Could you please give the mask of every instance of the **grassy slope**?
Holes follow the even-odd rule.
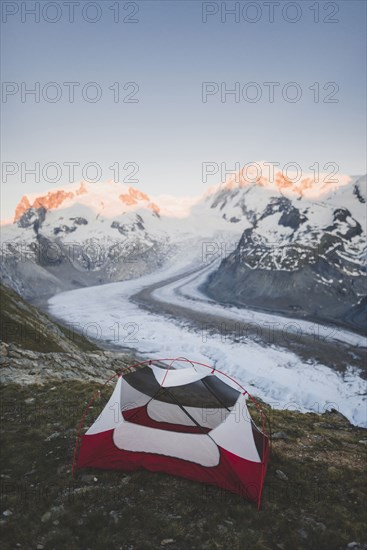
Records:
[[[98,471],[80,471],[73,481],[70,476],[70,466],[76,425],[91,394],[98,386],[92,383],[58,382],[52,385],[22,387],[11,385],[2,388],[2,467],[2,511],[10,510],[12,515],[3,518],[3,549],[36,548],[39,543],[46,549],[152,549],[166,547],[173,549],[290,549],[339,549],[356,540],[361,542],[366,540],[365,513],[366,498],[364,473],[366,445],[359,443],[365,437],[366,431],[351,426],[338,415],[301,414],[289,411],[270,411],[273,431],[286,431],[289,441],[274,441],[271,458],[264,488],[262,510],[258,513],[255,505],[229,493],[183,479],[141,471],[127,475],[122,472]],[[109,397],[105,394],[86,420],[87,427]],[[280,468],[289,478],[285,481],[279,479],[275,473]],[[172,543],[161,545],[163,539],[174,539]]]
[[[14,291],[0,283],[0,305],[1,339],[7,343],[14,343],[22,347],[33,351],[46,352],[75,351],[79,349],[85,351],[91,351],[99,348],[74,331],[65,328],[51,320],[48,316],[35,308]]]

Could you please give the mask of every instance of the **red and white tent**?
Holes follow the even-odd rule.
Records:
[[[181,358],[173,360],[155,360],[131,365],[137,369],[124,375],[119,373],[115,388],[102,413],[84,435],[78,437],[80,449],[75,449],[74,462],[77,468],[94,468],[132,471],[143,468],[152,471],[159,471],[214,485],[239,494],[259,505],[266,470],[269,446],[269,439],[265,432],[262,412],[262,429],[258,428],[251,418],[246,401],[249,395],[243,387],[227,375],[207,365]],[[185,365],[181,368],[172,368],[173,362]]]

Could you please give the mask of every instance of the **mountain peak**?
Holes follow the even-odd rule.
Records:
[[[83,182],[52,189],[41,195],[24,195],[16,207],[13,221],[18,222],[22,215],[30,209],[36,209],[43,208],[47,211],[75,207],[78,211],[78,204],[105,218],[111,218],[141,209],[146,209],[156,215],[178,218],[184,218],[190,215],[195,208],[208,201],[218,201],[215,197],[222,196],[223,192],[241,189],[246,193],[249,188],[257,195],[264,195],[264,201],[269,194],[281,195],[291,199],[322,200],[327,200],[335,194],[342,187],[347,190],[348,186],[354,180],[349,176],[341,174],[335,174],[333,178],[328,174],[305,174],[297,178],[290,171],[280,170],[270,163],[261,162],[245,165],[237,174],[233,174],[224,182],[210,187],[201,195],[196,197],[163,195],[152,198],[142,191],[126,184],[109,180],[105,182]],[[355,193],[364,194],[357,185]]]
[[[16,207],[14,218],[14,222],[17,222],[25,212],[31,208],[35,209],[44,208],[48,211],[55,210],[61,208],[67,208],[77,203],[85,206],[98,213],[103,210],[104,216],[111,217],[120,214],[127,210],[135,210],[139,208],[147,208],[157,215],[160,211],[159,206],[151,200],[149,196],[141,191],[130,186],[110,180],[103,183],[89,183],[82,181],[77,185],[66,186],[62,188],[53,189],[42,195],[24,195]]]
[[[302,174],[288,170],[282,170],[276,169],[275,165],[268,162],[260,162],[247,164],[238,172],[230,177],[223,183],[212,190],[216,191],[226,189],[231,190],[256,185],[267,188],[274,191],[302,197],[307,196],[308,198],[315,199],[329,192],[337,189],[350,183],[351,178],[345,174],[317,173],[319,174],[309,173]]]
[[[15,211],[14,222],[17,222],[26,211],[31,208],[37,209],[42,207],[49,211],[59,207],[68,199],[73,199],[73,198],[88,192],[85,183],[81,182],[79,187],[74,191],[66,191],[62,189],[53,190],[44,195],[35,197],[33,201],[31,201],[28,195],[24,195],[18,204]]]
[[[161,213],[158,205],[151,201],[148,195],[137,189],[129,186],[128,191],[129,192],[119,195],[119,199],[123,202],[124,205],[129,206],[135,206],[139,205],[139,202],[143,202],[147,203],[145,206],[157,214]]]

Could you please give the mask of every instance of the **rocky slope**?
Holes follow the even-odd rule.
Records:
[[[43,313],[23,299],[16,292],[0,283],[0,329],[1,339],[6,343],[14,344],[28,350],[48,352],[69,352],[76,353],[82,350],[90,351],[99,349],[95,345],[71,328],[67,328],[56,323]]]
[[[120,370],[131,364],[132,358],[123,353],[118,353],[101,350],[94,344],[71,327],[67,327],[57,324],[46,315],[20,297],[16,292],[0,284],[1,311],[0,316],[1,325],[0,338],[0,382],[4,384],[16,383],[21,385],[34,384],[43,384],[50,380],[90,381],[103,382],[112,375],[116,370]]]
[[[50,381],[93,381],[103,383],[118,370],[122,370],[134,362],[131,356],[121,353],[97,350],[88,352],[75,349],[67,352],[38,352],[26,349],[11,343],[0,342],[0,383],[5,384],[15,383],[20,385],[39,384],[44,384]]]

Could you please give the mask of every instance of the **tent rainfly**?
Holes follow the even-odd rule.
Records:
[[[258,429],[251,417],[246,402],[247,398],[253,399],[239,383],[224,373],[207,365],[181,358],[153,360],[135,364],[116,375],[118,379],[113,392],[101,414],[85,434],[81,433],[86,414],[94,399],[89,404],[80,425],[74,455],[73,469],[94,468],[130,471],[141,469],[163,472],[214,485],[241,495],[249,500],[256,502],[259,508],[269,449],[269,438],[264,432],[264,418],[261,408],[262,428]],[[179,363],[181,368],[173,368],[173,362]]]

